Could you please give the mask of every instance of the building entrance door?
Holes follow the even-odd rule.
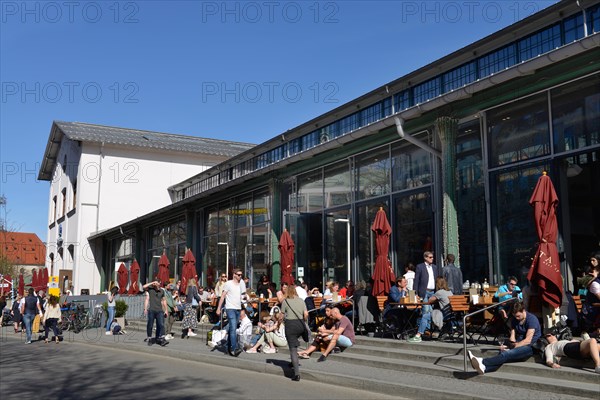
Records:
[[[296,268],[295,275],[296,279],[302,278],[310,288],[316,287],[323,288],[323,244],[322,213],[310,213],[286,212],[284,215],[284,227],[288,229],[295,244],[295,254]]]

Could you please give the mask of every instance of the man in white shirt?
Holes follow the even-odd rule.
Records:
[[[223,304],[225,300],[225,310],[228,320],[228,335],[227,342],[229,355],[238,357],[242,350],[238,348],[237,335],[236,331],[242,307],[242,298],[246,296],[246,288],[242,278],[243,275],[241,269],[235,269],[233,272],[233,279],[228,281],[224,286],[216,312],[220,317]]]
[[[298,297],[304,301],[308,296],[308,295],[307,291],[303,288],[302,289],[301,282],[298,280],[295,281],[296,291]]]

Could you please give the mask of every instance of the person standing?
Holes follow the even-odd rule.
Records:
[[[220,276],[220,280],[216,283],[214,290],[217,297],[221,297],[222,296],[222,292],[224,287],[227,282],[227,275],[224,273],[223,272]]]
[[[405,266],[405,272],[404,276],[407,280],[407,288],[409,291],[414,289],[413,288],[414,284],[415,272],[416,267],[415,266],[412,262],[408,262]]]
[[[20,303],[20,311],[23,316],[24,321],[26,330],[26,344],[30,344],[32,337],[32,327],[33,321],[36,315],[42,316],[41,306],[39,302],[39,298],[35,294],[33,288],[29,288],[28,292],[28,296],[22,299]]]
[[[4,295],[0,296],[0,327],[2,327],[4,314],[4,308],[5,308],[7,304],[6,299]]]
[[[446,265],[443,267],[442,272],[443,276],[447,283],[449,289],[453,295],[463,295],[463,277],[461,269],[455,265],[455,256],[449,253],[446,257]]]
[[[20,326],[22,319],[22,315],[20,311],[20,305],[22,298],[23,297],[19,294],[18,294],[11,307],[11,314],[14,327],[14,332],[15,334],[20,332],[21,331]]]
[[[441,275],[438,267],[433,263],[434,259],[433,251],[425,251],[423,255],[424,261],[416,266],[415,277],[413,287],[424,304],[421,310],[421,320],[417,334],[411,338],[408,339],[409,342],[421,342],[421,334],[425,332],[429,327],[431,318],[430,314],[433,308],[429,304],[429,298],[434,295],[436,278]]]
[[[233,279],[226,282],[223,288],[216,312],[218,317],[220,316],[223,303],[225,303],[225,310],[228,321],[228,336],[227,341],[228,349],[228,353],[232,356],[238,357],[242,350],[238,346],[236,330],[240,319],[240,311],[242,307],[242,297],[246,297],[246,288],[244,283],[242,280],[242,271],[236,268],[233,272]]]
[[[61,311],[60,307],[58,303],[58,297],[54,296],[50,296],[48,302],[43,318],[44,330],[44,339],[45,343],[48,343],[48,335],[50,328],[53,330],[54,336],[54,341],[59,344],[59,332],[57,324],[61,317]]]
[[[294,374],[292,378],[293,381],[300,381],[298,349],[299,345],[299,337],[305,335],[305,325],[304,321],[308,318],[308,313],[305,302],[298,297],[295,286],[291,285],[287,287],[286,297],[282,304],[281,310],[285,317],[285,334],[290,354]]]
[[[175,300],[173,296],[173,292],[175,289],[175,284],[166,284],[164,289],[165,297],[167,303],[167,307],[168,315],[165,322],[166,327],[165,332],[165,339],[170,340],[174,338],[172,334],[172,327],[174,323],[176,310]]]
[[[201,299],[198,293],[197,284],[196,279],[192,278],[188,280],[188,286],[186,292],[186,298],[184,306],[182,326],[183,330],[182,335],[182,339],[186,337],[194,336],[198,335],[192,330],[197,329],[197,309],[201,301]],[[194,307],[194,300],[196,305]]]
[[[111,331],[110,327],[115,317],[116,311],[116,295],[120,289],[116,286],[113,286],[110,291],[107,295],[107,315],[106,328],[105,335],[112,335],[112,331]]]
[[[153,281],[143,286],[143,288],[146,292],[144,306],[144,314],[147,315],[147,341],[149,346],[155,343],[165,346],[169,343],[164,338],[164,319],[168,314],[166,299],[163,290],[162,290],[158,281]],[[156,321],[156,328],[155,339],[152,339],[152,331],[155,319]]]

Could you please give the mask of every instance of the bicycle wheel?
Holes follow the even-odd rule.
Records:
[[[71,324],[69,319],[68,316],[63,315],[61,316],[60,325],[60,329],[64,332],[68,331],[70,328]]]

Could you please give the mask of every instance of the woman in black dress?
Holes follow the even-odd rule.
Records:
[[[19,294],[15,300],[14,300],[11,308],[11,312],[14,328],[14,332],[17,333],[21,332],[21,330],[20,325],[22,320],[22,316],[20,312],[20,302],[22,298],[23,297]]]
[[[265,298],[269,298],[270,282],[270,281],[267,275],[263,275],[259,281],[258,285],[257,286],[256,295],[260,297],[261,295]]]

